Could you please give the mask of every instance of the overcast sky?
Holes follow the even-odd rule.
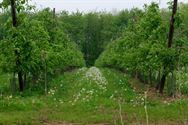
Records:
[[[135,7],[137,7],[142,8],[145,3],[149,4],[150,3],[153,1],[158,2],[160,1],[160,7],[164,8],[168,6],[167,5],[166,3],[170,0],[32,0],[37,6],[38,9],[45,8],[45,7],[56,8],[56,10],[60,11],[61,10],[74,11],[78,10],[87,12],[88,11],[97,11],[104,10],[109,11],[114,10],[129,9]],[[179,2],[183,2],[188,3],[188,0],[179,0]]]
[[[70,11],[74,11],[78,10],[86,12],[91,11],[99,11],[103,10],[110,11],[115,10],[130,9],[134,7],[137,7],[142,8],[145,3],[148,4],[152,2],[153,1],[158,2],[160,1],[160,7],[162,8],[166,8],[167,6],[167,4],[166,4],[169,0],[32,0],[32,3],[36,3],[35,4],[37,7],[37,9],[40,9],[48,7],[52,8],[56,8],[57,11],[65,10]],[[177,0],[180,2],[188,3],[188,0]],[[0,0],[1,3],[2,0]]]

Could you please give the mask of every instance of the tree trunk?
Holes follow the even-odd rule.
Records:
[[[149,84],[152,84],[152,72],[150,68],[149,70],[149,80],[148,78]]]
[[[23,76],[22,78],[23,75],[21,71],[18,71],[18,76],[19,86],[20,92],[23,92],[24,88]]]
[[[163,92],[166,80],[166,75],[164,73],[163,75],[160,82],[159,87],[159,91],[162,95],[163,93]]]
[[[26,86],[27,84],[27,76],[25,72],[24,76],[24,80],[23,78],[24,84],[24,88],[28,86]]]
[[[17,21],[16,8],[15,0],[10,0],[11,4],[11,9],[12,19],[12,23],[14,27],[17,27]]]
[[[21,93],[24,89],[24,82],[22,77],[23,77],[22,71],[19,69],[21,65],[21,63],[19,59],[19,54],[16,50],[15,53],[17,57],[16,64],[18,72],[18,78],[19,86]],[[15,0],[10,0],[11,8],[12,19],[12,23],[13,27],[17,27],[17,18],[16,9],[16,5]]]
[[[57,18],[56,17],[56,10],[57,9],[53,8],[53,19]]]
[[[168,39],[168,48],[171,48],[172,47],[174,32],[174,26],[175,20],[175,16],[177,12],[177,10],[178,0],[174,0],[173,8],[172,13],[171,19],[170,22],[169,36]],[[162,95],[163,92],[166,79],[166,77],[168,74],[168,72],[167,74],[165,70],[166,68],[164,65],[164,69],[162,78],[160,82],[159,89],[159,91]]]
[[[175,20],[175,16],[177,12],[177,10],[178,0],[174,0],[173,10],[170,23],[169,35],[168,42],[168,48],[171,48],[172,46],[173,39],[174,33],[174,26]]]
[[[157,80],[157,83],[156,90],[160,89],[159,88],[161,77],[161,71],[159,70],[157,78],[156,82]]]
[[[44,76],[45,80],[45,93],[47,96],[47,65],[46,60],[44,61],[45,67],[45,71],[44,75],[46,76]]]

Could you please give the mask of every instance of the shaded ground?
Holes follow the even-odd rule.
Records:
[[[179,100],[185,99],[188,100],[188,96],[182,95],[177,92],[175,97],[170,97],[167,95],[166,94],[162,95],[157,92],[154,86],[146,85],[145,84],[140,82],[138,79],[133,78],[129,80],[129,82],[133,87],[134,90],[140,94],[144,95],[145,92],[147,92],[147,97],[148,95],[149,100],[157,100],[161,102],[162,103],[170,103],[175,102]]]

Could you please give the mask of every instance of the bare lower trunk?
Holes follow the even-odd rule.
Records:
[[[27,76],[25,72],[23,81],[24,83],[24,89],[26,87],[27,83]]]
[[[24,83],[22,73],[20,70],[18,73],[19,86],[20,92],[23,92],[24,88]]]
[[[151,83],[152,85],[152,72],[150,68],[149,73],[149,81],[148,79],[150,85]]]
[[[164,74],[161,79],[159,86],[159,93],[163,94],[163,92],[166,80],[166,75]]]
[[[160,83],[161,77],[161,71],[159,70],[157,78],[156,82],[157,80],[156,90],[159,90]]]

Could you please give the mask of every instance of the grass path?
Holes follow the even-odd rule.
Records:
[[[145,104],[144,95],[142,94],[144,89],[138,92],[138,88],[134,91],[134,84],[139,84],[141,84],[138,81],[136,82],[126,75],[122,73],[112,69],[108,69],[104,68],[100,69],[95,67],[89,68],[82,68],[71,72],[67,72],[50,82],[50,88],[48,88],[48,96],[34,94],[34,96],[27,96],[23,97],[17,96],[12,96],[14,97],[7,96],[0,100],[0,125],[44,125],[112,125],[121,125],[123,121],[124,125],[130,125],[134,124],[139,125],[146,123],[144,106]],[[188,118],[188,107],[187,100],[182,99],[171,102],[162,103],[158,98],[150,98],[146,102],[148,108],[149,120],[149,124],[163,125],[164,122],[167,125],[179,125],[177,124],[183,125]],[[122,110],[120,113],[120,106]],[[131,82],[135,82],[131,85]]]

